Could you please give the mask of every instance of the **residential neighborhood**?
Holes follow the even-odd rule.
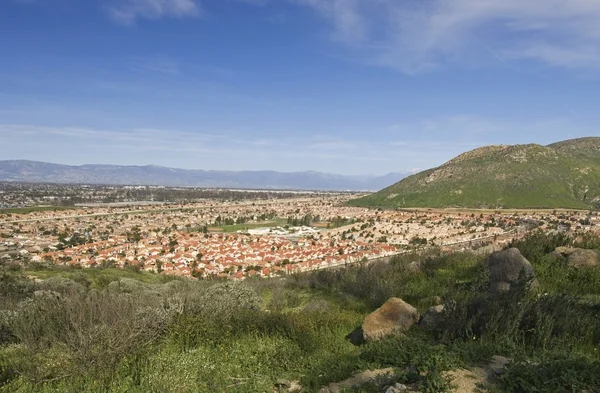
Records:
[[[534,211],[530,212],[437,210],[383,210],[349,207],[344,203],[357,195],[348,193],[300,193],[293,196],[261,198],[223,201],[209,198],[193,202],[97,204],[56,210],[34,209],[30,212],[3,210],[0,214],[0,258],[44,264],[52,264],[85,268],[110,267],[130,268],[159,274],[190,277],[195,279],[216,278],[239,280],[254,276],[265,277],[335,267],[387,257],[419,248],[436,246],[442,249],[465,249],[486,246],[499,247],[537,227],[556,230],[598,230],[598,213]]]

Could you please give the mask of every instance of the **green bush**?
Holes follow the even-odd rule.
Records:
[[[229,282],[214,285],[207,288],[200,298],[198,305],[202,313],[207,314],[217,315],[225,318],[231,316],[237,312],[244,310],[259,310],[262,304],[262,300],[252,288],[242,283],[237,283]]]
[[[10,306],[13,302],[22,300],[31,294],[34,290],[34,283],[30,280],[29,280],[22,274],[18,265],[9,264],[11,265],[6,265],[0,266],[0,307],[4,308]]]

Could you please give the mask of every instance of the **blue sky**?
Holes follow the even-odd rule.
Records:
[[[600,118],[600,0],[84,0],[0,0],[0,159],[28,159],[70,164],[99,163],[135,165],[153,164],[174,167],[205,169],[302,171],[309,170],[347,174],[381,174],[434,167],[462,152],[486,144],[548,143],[574,137],[599,135]]]

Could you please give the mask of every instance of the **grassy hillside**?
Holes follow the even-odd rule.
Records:
[[[16,266],[0,266],[0,392],[175,392],[272,392],[278,379],[298,380],[306,392],[316,392],[327,383],[344,380],[358,371],[390,367],[397,369],[396,381],[417,386],[422,393],[452,392],[446,371],[478,366],[496,354],[514,359],[500,379],[483,391],[494,393],[536,392],[543,393],[597,391],[600,386],[600,269],[573,270],[547,252],[566,244],[600,249],[600,239],[589,236],[575,240],[567,237],[537,233],[515,244],[532,263],[539,283],[534,293],[516,291],[503,297],[487,299],[483,290],[487,278],[481,266],[486,257],[468,253],[439,254],[434,249],[426,254],[403,255],[388,263],[319,272],[280,279],[251,280],[242,284],[181,280],[162,282],[147,278],[148,274],[130,272],[120,278],[111,271],[92,274],[56,270],[54,274],[20,271]],[[401,297],[424,313],[435,295],[456,306],[440,330],[426,331],[414,325],[406,334],[355,348],[344,338],[369,313],[393,296]],[[382,392],[382,387],[366,385],[352,392]],[[419,261],[420,270],[407,268],[411,261]],[[49,278],[34,282],[26,277],[32,275]],[[464,311],[476,303],[476,314]]]
[[[531,208],[570,208],[579,209],[600,208],[600,138],[582,138],[557,143],[547,146],[534,145],[496,146],[483,147],[463,154],[440,166],[411,176],[391,186],[371,195],[348,202],[354,206],[398,208],[413,207]]]

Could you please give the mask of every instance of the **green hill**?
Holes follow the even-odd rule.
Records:
[[[600,208],[600,137],[590,137],[564,141],[545,146],[534,144],[509,146],[503,145],[482,147],[463,154],[438,167],[418,173],[378,192],[349,202],[352,206],[396,208],[421,207],[520,208],[572,208],[581,209]]]

